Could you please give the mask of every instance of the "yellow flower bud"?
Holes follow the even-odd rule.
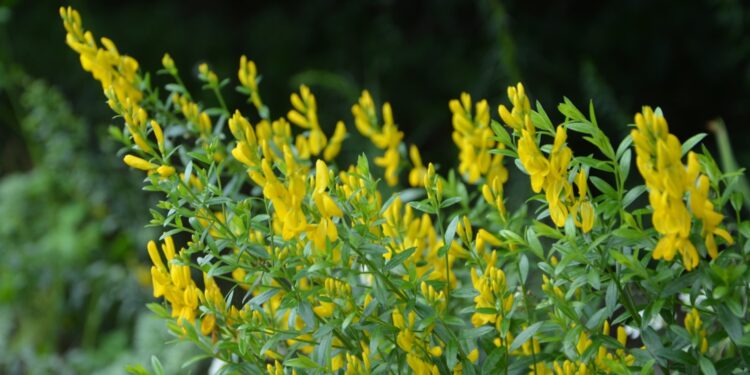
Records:
[[[127,165],[133,168],[145,171],[150,171],[158,168],[158,166],[143,159],[132,155],[127,155],[122,159]]]
[[[169,177],[175,174],[175,168],[171,166],[164,165],[157,167],[157,173],[158,173],[163,177]]]
[[[174,62],[170,55],[167,53],[165,53],[162,59],[162,64],[164,68],[172,74],[176,73],[177,71],[176,66],[175,68]]]

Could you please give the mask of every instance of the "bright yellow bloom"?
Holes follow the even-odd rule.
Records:
[[[137,157],[133,155],[126,155],[123,159],[124,163],[133,168],[145,171],[151,171],[157,169],[159,166],[149,162],[141,158]]]
[[[409,154],[411,162],[413,167],[409,174],[409,182],[412,187],[417,187],[422,185],[425,176],[427,171],[424,165],[418,149],[415,145],[411,145],[409,149]]]
[[[459,171],[469,183],[475,183],[482,177],[487,177],[488,175],[503,174],[507,176],[507,172],[502,164],[502,155],[492,156],[489,151],[496,146],[496,142],[492,139],[493,133],[489,125],[490,120],[489,109],[486,99],[475,103],[473,114],[471,96],[467,93],[462,93],[459,101],[455,99],[449,102],[449,107],[453,115],[452,120],[454,131],[452,135],[454,142],[459,148]]]
[[[733,239],[727,230],[718,227],[724,216],[714,210],[714,204],[708,199],[709,187],[709,180],[707,176],[702,175],[698,178],[697,186],[690,188],[690,208],[695,216],[702,221],[702,234],[705,239],[705,243],[708,253],[712,259],[716,258],[718,255],[717,247],[714,236],[717,235],[721,237],[730,245],[734,243]]]
[[[688,332],[693,338],[693,345],[698,348],[701,353],[705,353],[708,349],[707,331],[702,326],[702,321],[699,314],[698,309],[692,308],[690,312],[685,316],[684,323],[685,328]]]
[[[374,160],[375,165],[385,168],[385,180],[387,184],[391,186],[395,186],[398,182],[398,169],[400,158],[397,148],[388,148],[383,156],[377,157]]]
[[[525,125],[526,118],[531,112],[530,102],[527,96],[526,96],[524,87],[521,82],[514,86],[509,86],[507,95],[510,100],[513,107],[511,111],[508,110],[506,106],[501,104],[498,108],[499,115],[506,125],[517,131],[521,131]]]
[[[239,161],[249,167],[258,167],[260,163],[260,156],[258,153],[258,145],[253,127],[245,117],[237,110],[229,120],[228,123],[231,132],[237,141],[237,144],[231,152],[234,157]]]
[[[477,273],[475,268],[471,268],[471,277],[474,288],[480,293],[474,299],[477,309],[496,309],[496,301],[500,301],[502,311],[499,313],[477,312],[473,314],[471,319],[473,326],[478,327],[489,323],[494,324],[503,318],[502,314],[510,311],[513,305],[514,297],[508,290],[505,274],[501,269],[498,269],[491,265],[489,265],[481,277]]]
[[[246,56],[242,55],[240,59],[240,67],[238,71],[238,78],[241,85],[249,91],[250,100],[259,111],[264,107],[258,90],[257,69],[254,61],[248,60]]]
[[[333,160],[340,152],[342,144],[347,135],[346,127],[343,121],[338,121],[334,133],[328,143],[323,152],[324,159],[327,161]]]
[[[382,109],[383,124],[378,126],[378,118],[374,103],[368,91],[363,91],[357,104],[353,105],[352,112],[355,118],[355,125],[360,133],[371,140],[376,147],[386,150],[383,156],[374,159],[375,164],[386,169],[385,174],[386,183],[391,186],[395,186],[398,182],[398,169],[400,161],[400,156],[398,148],[403,137],[403,132],[399,131],[394,121],[391,106],[387,102],[383,104]]]
[[[166,266],[162,260],[154,241],[150,241],[147,247],[149,255],[152,261],[153,265],[151,269],[152,281],[155,297],[163,296],[170,304],[172,308],[172,317],[177,318],[180,323],[183,318],[191,323],[195,321],[197,308],[199,303],[199,299],[203,298],[202,292],[197,288],[190,275],[190,266],[174,264],[174,260],[176,255],[173,241],[171,237],[167,236],[162,244],[162,251],[167,261]]]
[[[718,235],[730,244],[734,243],[731,235],[725,230],[718,227],[723,218],[721,214],[714,211],[713,203],[708,199],[709,179],[704,175],[700,175],[700,168],[695,152],[688,153],[688,162],[685,166],[681,160],[682,153],[680,141],[669,132],[668,125],[660,110],[654,111],[649,107],[644,107],[642,113],[637,113],[635,117],[636,129],[632,130],[631,134],[636,150],[638,170],[643,177],[649,190],[649,200],[653,210],[652,220],[655,230],[662,235],[652,254],[653,258],[671,261],[678,251],[681,255],[684,268],[689,271],[695,268],[699,263],[699,253],[689,238],[691,230],[691,215],[684,200],[686,193],[690,193],[690,209],[695,217],[703,221],[703,234],[708,253],[713,259],[719,254],[714,236]]]
[[[59,11],[67,32],[66,41],[69,46],[80,55],[80,61],[84,70],[89,72],[102,84],[102,88],[105,92],[111,88],[119,101],[124,103],[128,98],[135,103],[141,102],[143,95],[139,88],[137,73],[139,67],[137,61],[131,57],[120,54],[112,41],[106,38],[100,40],[104,48],[98,47],[92,33],[88,31],[84,31],[79,13],[70,7],[66,8],[61,7]]]

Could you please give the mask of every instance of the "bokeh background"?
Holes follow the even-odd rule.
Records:
[[[572,1],[487,0],[403,1],[390,0],[316,1],[260,1],[215,3],[195,0],[145,1],[69,1],[81,13],[85,28],[114,40],[121,52],[136,57],[144,71],[158,71],[163,52],[170,52],[185,77],[196,72],[198,63],[207,62],[222,76],[234,79],[240,54],[254,58],[263,77],[260,90],[274,117],[287,113],[289,93],[305,82],[316,92],[324,130],[329,133],[338,118],[352,124],[350,108],[364,87],[380,102],[389,100],[408,143],[419,145],[425,159],[448,168],[456,164],[447,102],[464,90],[495,105],[505,101],[505,86],[521,81],[550,114],[564,95],[583,108],[593,99],[600,126],[617,141],[626,135],[633,115],[644,104],[662,107],[674,133],[682,139],[707,130],[708,121],[723,117],[729,131],[731,145],[740,166],[750,165],[750,3],[736,0],[576,2]],[[98,83],[80,68],[77,55],[67,48],[57,8],[64,3],[45,0],[0,2],[0,374],[43,374],[122,373],[128,364],[149,367],[151,354],[159,356],[168,373],[204,373],[209,363],[199,361],[183,370],[179,366],[197,353],[182,345],[164,345],[163,323],[152,318],[144,305],[150,301],[145,243],[157,235],[147,227],[148,209],[157,198],[140,190],[140,175],[127,170],[115,155],[118,147],[106,134],[113,120]],[[343,151],[350,156],[369,148],[355,136]],[[229,94],[231,107],[245,108],[240,97]],[[705,143],[715,151],[715,137],[708,136]],[[586,153],[586,145],[578,144],[575,152]],[[197,79],[186,82],[198,91]]]

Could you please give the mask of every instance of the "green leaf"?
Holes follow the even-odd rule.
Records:
[[[460,338],[463,339],[474,339],[482,336],[488,333],[495,331],[495,327],[491,326],[481,326],[479,327],[461,331]]]
[[[730,310],[722,304],[715,306],[719,322],[734,342],[742,338],[743,330],[742,325],[738,318],[732,314]]]
[[[615,189],[611,185],[600,178],[596,176],[589,176],[589,179],[593,184],[596,188],[604,194],[613,198],[617,198],[617,193]]]
[[[507,146],[511,145],[511,139],[509,134],[501,124],[495,120],[491,120],[491,127],[495,134],[499,142]]]
[[[575,106],[567,97],[564,97],[564,102],[558,105],[558,110],[569,119],[577,120],[579,121],[588,122],[585,117]]]
[[[619,160],[624,152],[629,149],[633,141],[632,142],[632,138],[629,133],[622,141],[618,147],[616,153],[616,158]]]
[[[565,124],[568,129],[575,131],[579,133],[588,134],[592,134],[594,129],[592,125],[586,122],[569,122]],[[587,140],[592,144],[596,145],[594,139],[590,137],[583,137]]]
[[[501,347],[498,347],[493,349],[491,353],[485,358],[481,371],[481,374],[488,374],[486,375],[494,374],[498,374],[502,372],[501,370],[505,367],[507,359],[505,349]]]
[[[639,196],[643,194],[647,189],[645,185],[638,185],[628,190],[624,197],[622,202],[623,208],[627,207],[636,200]]]
[[[426,213],[431,214],[436,214],[436,211],[434,207],[426,200],[422,201],[412,202],[410,202],[407,204],[413,208]]]
[[[457,289],[451,290],[450,294],[452,297],[459,298],[472,298],[478,295],[478,292],[471,286],[467,286]]]
[[[151,362],[154,373],[154,374],[159,375],[164,375],[165,373],[162,365],[158,358],[152,354],[151,358]]]
[[[616,308],[618,299],[618,290],[615,282],[610,280],[605,297],[605,305],[608,312],[607,315],[611,316],[614,312]]]
[[[529,264],[528,259],[523,253],[520,257],[519,264],[519,270],[521,281],[524,285],[525,284],[527,279],[529,268]]]
[[[626,181],[629,174],[631,163],[631,154],[632,156],[631,150],[626,150],[620,159],[619,168],[622,180],[622,181]]]
[[[289,367],[309,369],[320,369],[321,367],[315,362],[309,358],[305,356],[300,356],[295,358],[290,359],[284,362],[284,365]]]
[[[520,347],[534,335],[541,326],[543,322],[538,322],[533,324],[526,329],[517,336],[513,341],[511,345],[510,349],[511,353]]]
[[[453,197],[446,199],[440,203],[440,207],[443,208],[449,207],[457,203],[461,202],[462,198],[460,197]]]
[[[386,263],[384,269],[384,273],[400,265],[414,253],[416,249],[415,247],[411,247],[401,252],[396,254]]]
[[[258,306],[258,307],[269,300],[279,292],[279,288],[272,288],[262,293],[251,299],[248,303],[252,306]]]
[[[455,237],[455,235],[459,221],[459,217],[457,214],[451,221],[447,227],[445,232],[444,239],[445,244],[450,245]]]
[[[170,317],[170,314],[161,304],[157,303],[150,303],[146,305],[148,309],[155,313],[158,316],[165,319]]]
[[[681,150],[682,156],[686,155],[693,147],[704,139],[707,135],[706,133],[699,133],[691,137],[682,144]]]
[[[542,245],[537,236],[535,229],[529,226],[526,233],[526,238],[529,248],[535,255],[541,259],[544,259],[544,253]]]
[[[518,234],[513,231],[505,229],[504,229],[499,232],[500,236],[505,239],[515,243],[517,244],[524,245],[525,243],[524,239]]]
[[[458,361],[457,359],[458,345],[455,339],[450,339],[446,346],[446,361],[449,368],[454,368]]]
[[[586,166],[606,172],[612,173],[614,171],[610,163],[587,156],[579,156],[574,158],[575,160]]]
[[[716,375],[717,373],[712,362],[707,358],[703,356],[702,355],[699,359],[699,365],[701,369],[702,374],[707,375]]]

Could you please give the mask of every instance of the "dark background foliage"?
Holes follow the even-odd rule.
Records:
[[[235,78],[240,54],[255,60],[263,77],[260,91],[275,118],[287,112],[289,93],[305,82],[315,91],[324,129],[330,133],[336,120],[343,119],[354,133],[350,109],[363,87],[370,90],[378,102],[390,101],[407,142],[420,146],[424,159],[452,167],[457,150],[452,142],[448,101],[465,91],[490,101],[494,119],[497,104],[506,102],[505,87],[522,80],[533,99],[539,99],[549,114],[564,95],[583,108],[593,98],[600,125],[618,141],[626,134],[633,115],[644,104],[662,107],[674,133],[684,140],[694,133],[706,131],[706,122],[720,116],[727,122],[733,148],[742,166],[750,160],[747,137],[750,110],[750,3],[736,0],[576,2],[570,1],[397,1],[393,0],[204,2],[195,0],[105,2],[73,0],[69,3],[81,12],[85,28],[114,40],[121,52],[136,57],[144,71],[158,71],[163,52],[169,52],[195,91],[199,85],[193,77],[199,63],[207,62],[223,77]],[[94,348],[149,353],[136,329],[149,293],[136,282],[137,265],[148,264],[143,249],[150,234],[139,229],[146,223],[150,198],[138,190],[139,176],[128,172],[115,156],[116,147],[105,133],[112,116],[98,85],[81,67],[77,57],[64,43],[65,34],[57,12],[60,1],[29,1],[0,1],[0,174],[0,216],[6,218],[0,229],[0,281],[0,311],[9,323],[0,326],[0,348],[8,354],[0,357],[0,373],[65,371],[84,373],[105,367],[115,355]],[[30,311],[46,311],[31,322],[45,328],[25,334],[23,319]],[[110,300],[98,302],[103,291],[90,285],[117,283]],[[369,149],[361,138],[343,149],[349,155]],[[227,92],[230,106],[250,110],[238,95]],[[36,369],[27,366],[42,357],[52,358]],[[119,361],[148,361],[148,357],[135,355]],[[88,318],[99,319],[94,327],[81,327]],[[165,77],[153,75],[158,84]]]
[[[264,78],[260,89],[275,116],[283,115],[289,107],[287,95],[301,83],[310,84],[318,95],[324,126],[331,128],[338,118],[351,122],[350,106],[362,88],[369,88],[377,99],[392,101],[397,122],[406,130],[408,142],[422,146],[430,159],[448,163],[454,155],[443,150],[452,149],[447,102],[465,90],[496,105],[505,100],[505,87],[520,80],[549,110],[565,95],[582,107],[592,98],[599,111],[600,122],[614,135],[623,135],[634,114],[644,104],[662,107],[675,133],[682,139],[705,129],[706,121],[723,116],[733,136],[735,149],[746,156],[739,143],[747,134],[745,125],[750,119],[750,43],[749,4],[738,0],[575,2],[509,1],[340,1],[265,1],[210,3],[195,1],[137,1],[121,2],[71,1],[81,12],[86,28],[114,40],[122,52],[136,57],[147,72],[158,70],[163,52],[170,52],[183,72],[194,70],[199,62],[209,62],[220,75],[234,79],[239,56],[244,53],[256,61]],[[53,0],[16,3],[7,31],[13,57],[31,73],[61,87],[77,113],[105,122],[110,115],[98,87],[79,69],[77,57],[66,48]]]

